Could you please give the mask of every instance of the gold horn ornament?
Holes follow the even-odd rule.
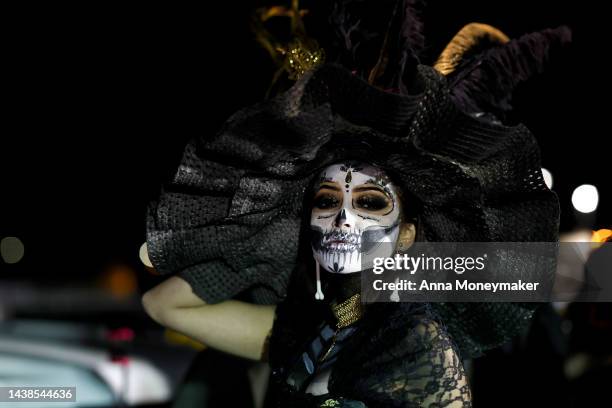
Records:
[[[448,75],[454,71],[467,53],[475,47],[485,41],[490,43],[505,44],[510,40],[508,36],[498,29],[492,26],[481,23],[469,23],[460,30],[447,45],[438,58],[434,66],[437,71],[444,75]]]

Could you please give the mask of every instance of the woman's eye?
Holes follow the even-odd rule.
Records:
[[[334,196],[330,195],[321,195],[317,197],[316,197],[314,201],[314,207],[320,209],[327,209],[334,208],[339,204],[339,200]]]
[[[364,195],[357,198],[356,203],[357,207],[363,209],[373,211],[382,210],[388,207],[389,203],[387,199],[381,196],[375,195]]]

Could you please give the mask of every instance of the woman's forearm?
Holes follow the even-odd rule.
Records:
[[[172,278],[145,293],[142,300],[144,308],[151,317],[163,326],[170,328],[201,342],[210,347],[238,356],[255,360],[261,360],[267,336],[272,328],[275,312],[275,305],[257,305],[235,300],[229,300],[215,304],[207,304],[195,296],[186,282],[178,278]]]
[[[229,300],[217,304],[194,307],[188,307],[172,309],[162,314],[161,324],[184,334],[205,344],[210,347],[238,356],[255,360],[261,360],[265,341],[272,327],[274,312],[274,306],[258,305],[233,300]]]

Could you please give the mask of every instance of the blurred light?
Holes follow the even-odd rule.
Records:
[[[182,345],[190,347],[196,350],[202,350],[207,347],[202,343],[183,334],[171,329],[165,329],[164,334],[164,338],[167,343],[174,345]]]
[[[551,172],[545,168],[542,168],[543,180],[544,178],[545,183],[549,189],[552,189],[553,183],[553,177]]]
[[[591,242],[592,235],[592,231],[587,229],[582,229],[560,234],[560,239],[559,237],[560,242]]]
[[[120,342],[124,341],[128,342],[133,340],[135,335],[134,330],[128,327],[119,327],[121,328],[114,329],[109,331],[106,336],[109,341],[115,341]]]
[[[598,205],[599,197],[597,189],[594,185],[585,184],[576,188],[573,193],[571,200],[573,205],[576,210],[582,213],[590,213],[596,210]]]
[[[120,264],[116,264],[107,269],[101,280],[101,286],[112,293],[115,297],[124,298],[134,294],[137,290],[137,280],[136,275],[133,269],[126,265]]]
[[[103,407],[118,406],[112,395],[122,396],[126,407],[159,406],[166,403],[171,399],[174,382],[154,361],[153,355],[145,357],[146,351],[140,355],[112,354],[105,345],[96,343],[88,344],[81,342],[49,341],[42,338],[35,340],[25,336],[14,337],[10,331],[0,335],[0,385],[10,385],[15,381],[21,386],[57,386],[69,384],[76,387],[80,394],[77,403],[72,403],[69,407]],[[43,404],[32,404],[24,403],[23,407],[58,407],[54,401]],[[10,405],[0,402],[0,407],[5,407]],[[129,370],[124,364],[129,361]],[[112,360],[113,356],[117,356],[117,361]],[[9,404],[15,407],[22,404]],[[127,361],[122,356],[128,357]]]
[[[126,359],[120,356],[106,356],[111,359],[97,364],[95,370],[97,374],[104,379],[108,386],[112,389],[116,396],[122,396],[125,404],[121,406],[144,406],[167,403],[172,395],[172,383],[169,377],[155,365],[139,357],[132,355]]]
[[[114,355],[110,357],[111,362],[112,362],[116,364],[126,366],[129,364],[130,360],[128,356],[120,355]]]
[[[147,243],[146,242],[141,245],[141,246],[139,250],[139,256],[141,261],[146,267],[151,268],[153,267],[148,255]]]
[[[0,255],[5,263],[9,264],[13,264],[19,262],[23,258],[24,254],[24,246],[20,239],[16,237],[4,237],[0,242]]]
[[[592,240],[591,238],[592,242],[598,242],[602,243],[604,242],[611,237],[612,237],[612,230],[608,229],[599,229],[601,230],[593,231]]]

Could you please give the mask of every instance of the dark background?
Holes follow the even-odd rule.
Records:
[[[3,133],[0,151],[2,171],[0,236],[18,236],[25,244],[25,258],[16,265],[0,265],[4,277],[28,276],[60,284],[64,280],[92,277],[112,261],[138,265],[138,248],[145,241],[144,220],[146,203],[158,193],[160,184],[172,175],[187,138],[214,133],[233,111],[262,99],[275,67],[255,42],[248,26],[249,15],[259,2],[242,3],[232,2],[200,3],[198,7],[140,5],[34,6],[3,10]],[[610,40],[596,16],[606,14],[598,2],[520,1],[429,2],[425,10],[427,48],[424,63],[432,63],[444,46],[465,23],[476,21],[495,25],[510,36],[567,23],[574,31],[574,44],[568,55],[549,69],[545,75],[520,88],[515,97],[516,108],[541,142],[543,165],[553,172],[554,188],[562,205],[562,231],[573,230],[578,224],[569,199],[574,188],[584,182],[598,186],[601,201],[595,219],[587,220],[592,230],[612,226],[612,192],[608,184],[609,152],[608,74],[605,62]]]

